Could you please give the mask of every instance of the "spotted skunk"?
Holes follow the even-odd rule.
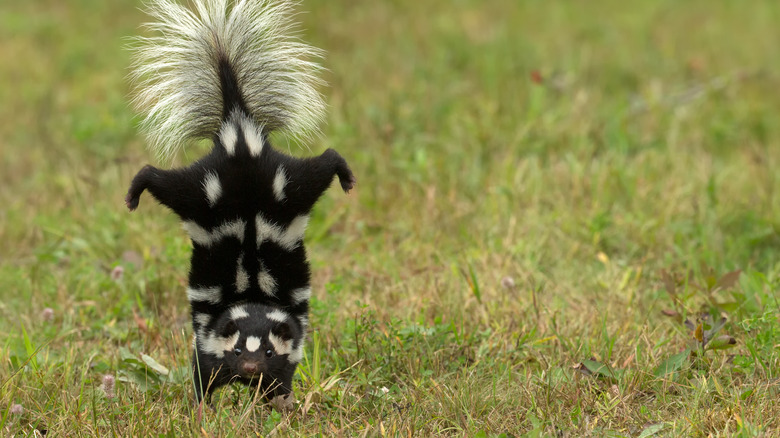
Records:
[[[331,148],[317,157],[298,159],[284,154],[270,146],[269,133],[280,131],[305,139],[316,131],[325,106],[316,88],[318,65],[309,59],[321,56],[319,51],[292,38],[292,2],[264,0],[192,0],[194,12],[171,0],[152,0],[148,11],[157,21],[148,26],[157,36],[138,39],[132,76],[136,89],[135,105],[146,115],[142,123],[152,149],[163,159],[174,155],[189,141],[205,138],[213,140],[212,151],[186,168],[165,170],[146,165],[132,180],[125,201],[131,211],[136,209],[145,190],[180,217],[193,245],[187,293],[195,338],[193,363],[196,400],[208,399],[213,390],[233,380],[260,385],[272,400],[281,396],[289,407],[294,370],[302,357],[303,337],[308,324],[308,304],[311,293],[310,271],[302,241],[311,209],[336,176],[346,193],[357,183],[345,160]]]

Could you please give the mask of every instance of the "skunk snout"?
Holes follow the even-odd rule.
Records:
[[[260,366],[259,362],[255,361],[245,361],[241,366],[241,368],[242,372],[248,375],[253,375],[258,374],[260,370]]]

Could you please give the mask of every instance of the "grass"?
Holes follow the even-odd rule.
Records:
[[[295,383],[300,407],[289,416],[274,412],[246,388],[226,388],[216,399],[217,409],[197,419],[189,376],[190,330],[185,293],[190,244],[173,215],[147,199],[136,214],[127,213],[122,200],[132,175],[150,159],[127,103],[127,40],[147,18],[132,4],[86,0],[62,1],[12,2],[0,8],[0,238],[0,427],[3,435],[98,436],[314,436],[775,436],[780,434],[780,304],[780,126],[778,2],[674,1],[523,2],[487,1],[304,2],[303,38],[327,50],[329,119],[322,139],[295,153],[309,154],[334,146],[350,163],[360,184],[350,197],[331,189],[318,205],[306,236],[314,274],[310,339]],[[112,398],[102,383],[105,375],[117,378]],[[179,163],[193,160],[206,150],[193,147]]]

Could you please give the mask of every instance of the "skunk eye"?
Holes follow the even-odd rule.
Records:
[[[241,355],[242,352],[241,348],[235,348],[234,350],[234,354],[237,356]]]
[[[265,351],[265,353],[268,358],[272,357],[274,354],[273,350],[269,349]]]

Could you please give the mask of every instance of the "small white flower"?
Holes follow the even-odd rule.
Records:
[[[48,322],[52,320],[54,316],[54,310],[51,308],[47,307],[42,310],[41,315],[41,316],[43,320]]]
[[[509,276],[506,276],[502,278],[501,283],[504,288],[509,289],[514,289],[515,285],[515,282],[513,278]]]
[[[113,281],[119,281],[123,278],[124,268],[121,266],[117,266],[112,269],[110,276]]]
[[[102,379],[102,383],[101,388],[104,392],[107,398],[113,398],[114,396],[115,378],[111,375],[104,375]]]
[[[22,414],[23,414],[24,410],[21,404],[15,404],[11,406],[10,410],[10,414],[18,416]]]
[[[389,393],[389,389],[388,388],[383,386],[383,387],[379,389],[381,390],[383,394],[385,394]]]

